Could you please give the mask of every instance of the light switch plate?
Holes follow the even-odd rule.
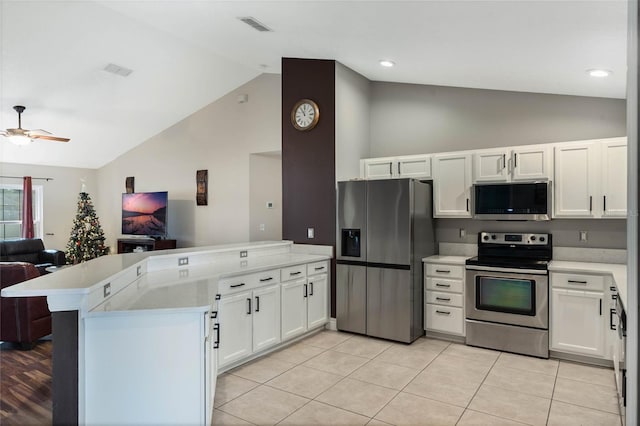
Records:
[[[588,234],[587,231],[580,231],[580,241],[587,241]]]
[[[307,236],[309,239],[313,239],[314,237],[315,231],[314,233],[314,228],[308,228],[307,232]]]

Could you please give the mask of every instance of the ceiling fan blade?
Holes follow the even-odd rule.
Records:
[[[39,134],[52,135],[52,133],[46,130],[42,129],[36,129],[32,130],[28,130],[27,133],[31,135],[32,134]]]
[[[67,142],[71,140],[68,138],[64,138],[52,136],[42,135],[31,135],[29,136],[33,139],[41,139],[54,141],[63,142]]]

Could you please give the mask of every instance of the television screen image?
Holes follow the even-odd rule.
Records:
[[[131,235],[156,236],[166,237],[168,192],[159,192],[127,193],[122,193],[122,234]]]

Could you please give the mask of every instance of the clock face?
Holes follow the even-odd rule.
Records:
[[[311,130],[317,124],[319,117],[319,110],[315,102],[307,99],[303,99],[294,106],[292,113],[292,123],[297,130]]]

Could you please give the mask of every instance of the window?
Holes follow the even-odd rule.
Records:
[[[0,240],[8,240],[21,238],[21,221],[23,197],[23,190],[21,185],[2,184],[0,187]],[[43,187],[40,185],[33,185],[32,189],[34,229],[34,236],[37,238],[42,238],[43,232],[42,220],[43,214]]]

